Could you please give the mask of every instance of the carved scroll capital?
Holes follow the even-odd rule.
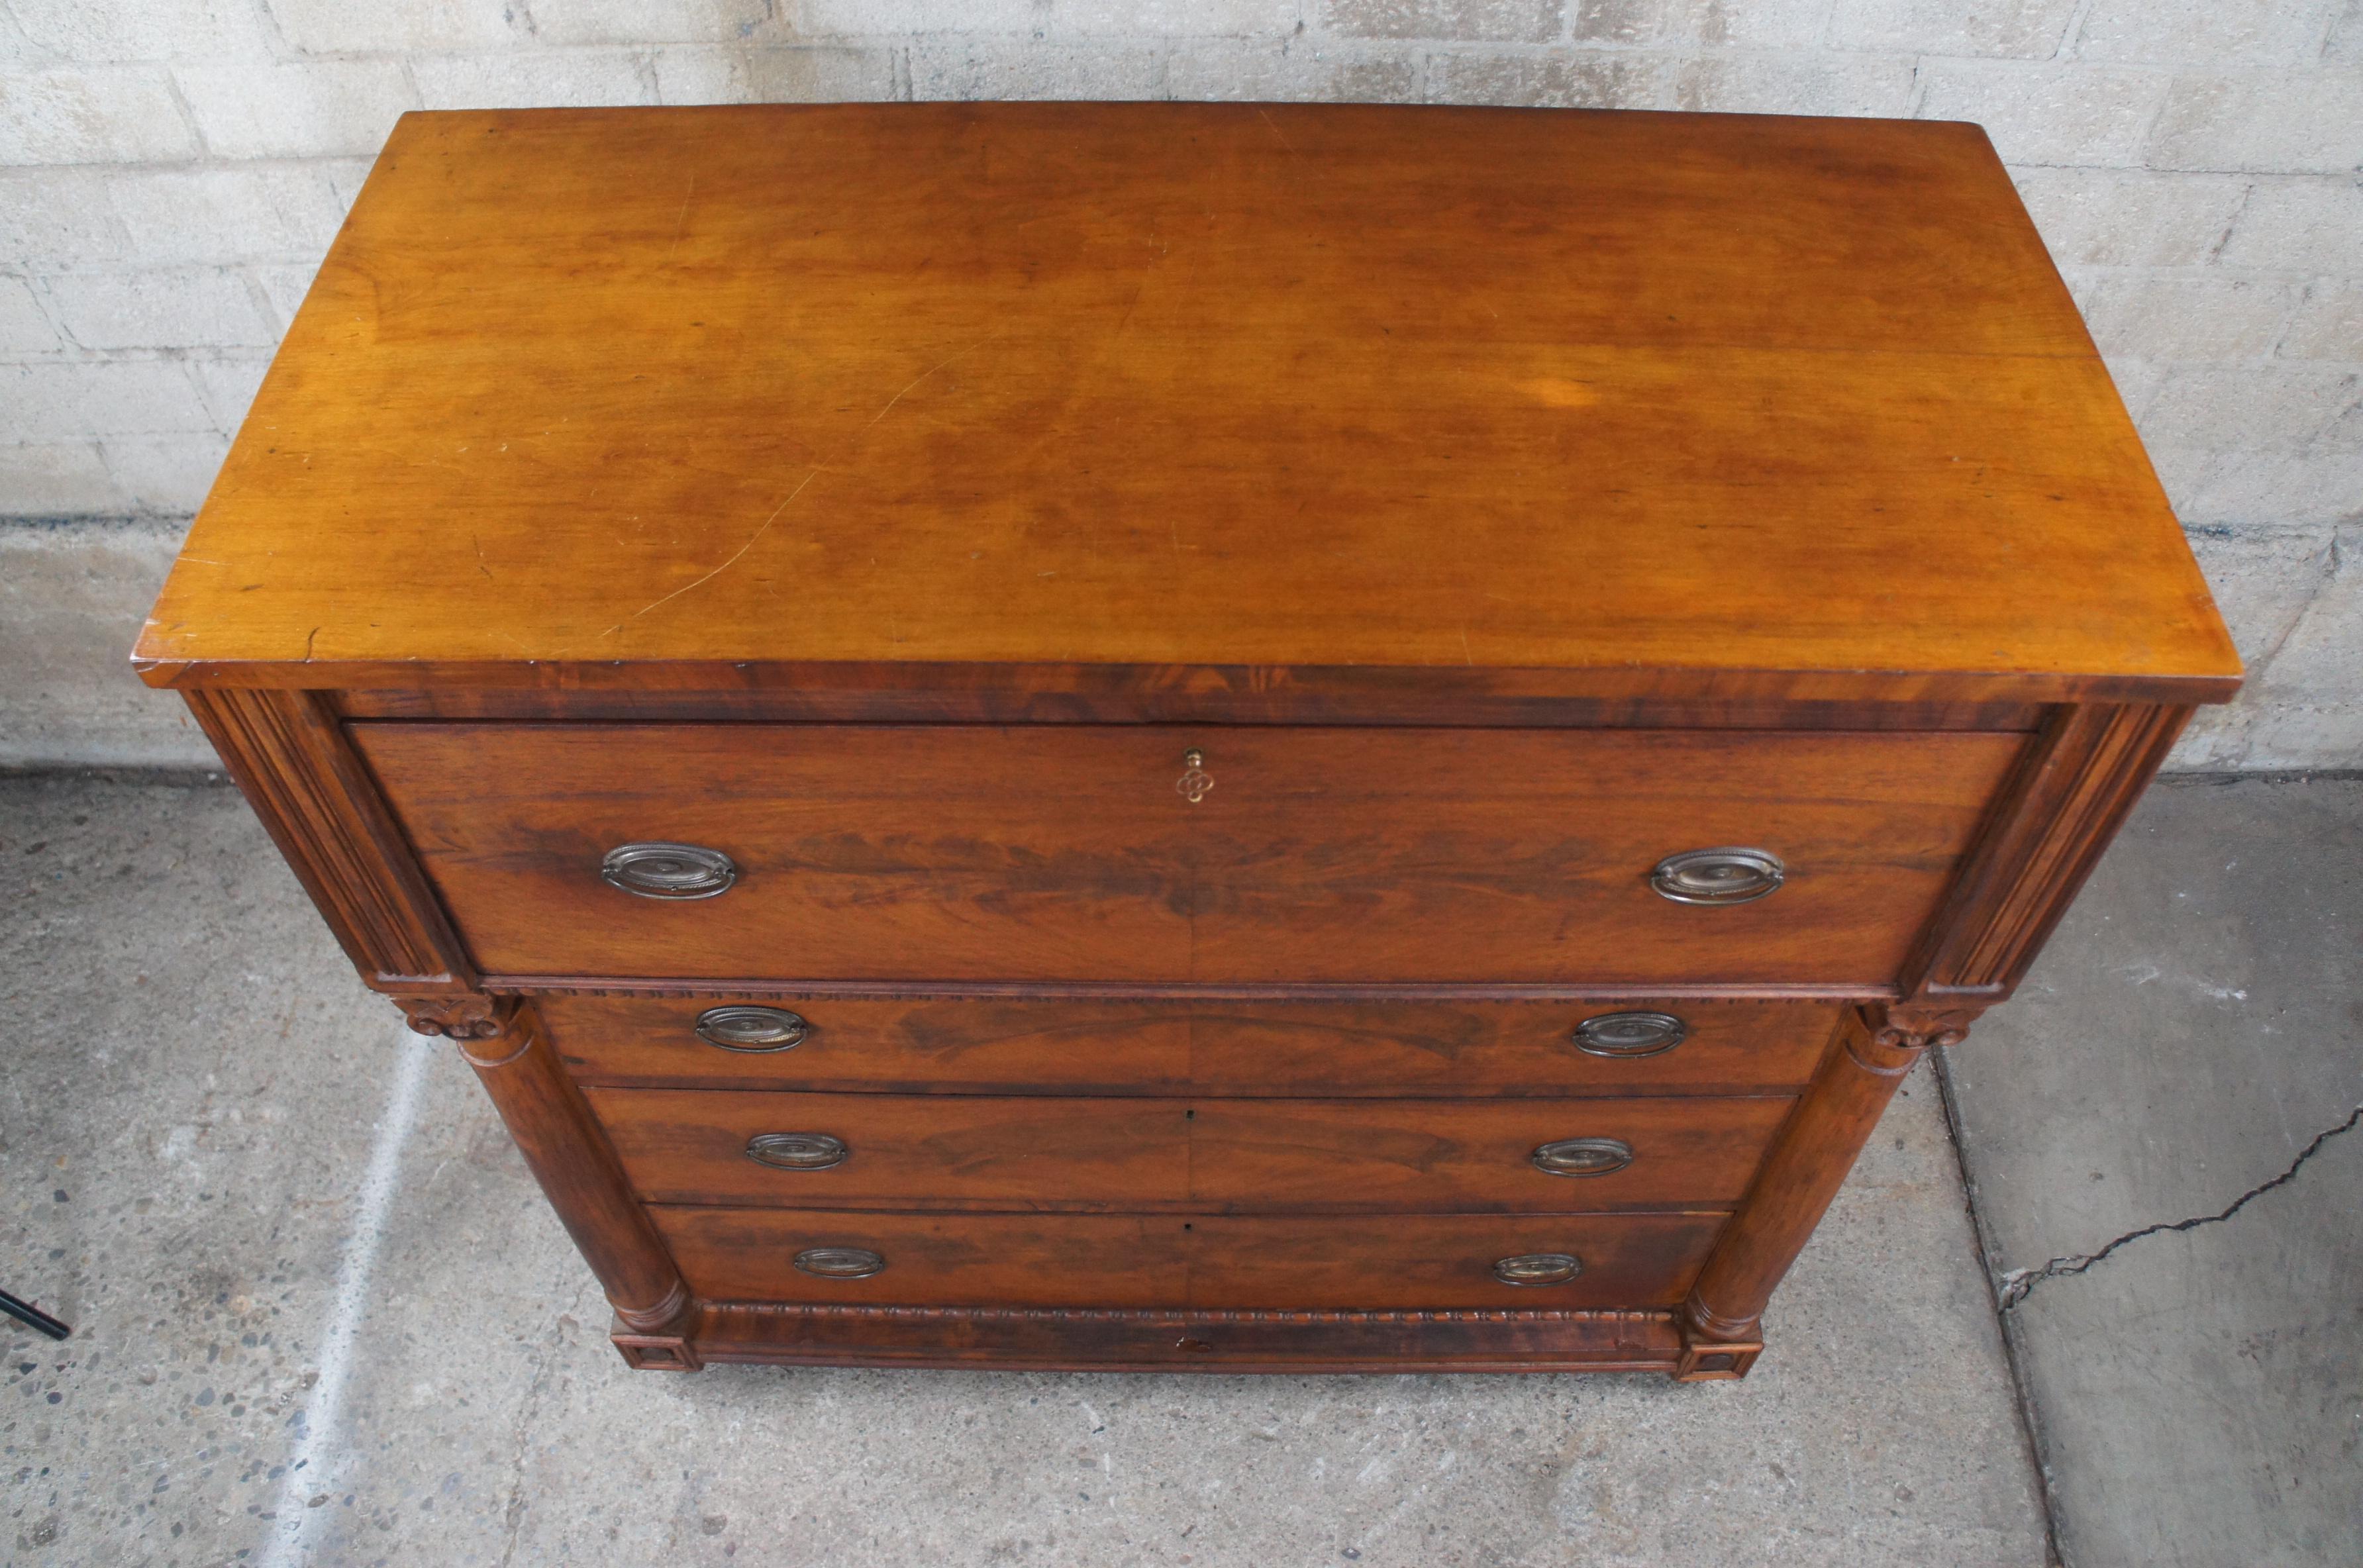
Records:
[[[1931,1005],[1909,1001],[1891,1004],[1873,1004],[1864,1008],[1865,1020],[1877,1043],[1891,1049],[1918,1052],[1933,1045],[1948,1046],[1961,1043],[1983,1009],[1975,1007]]]
[[[410,1028],[418,1033],[461,1042],[496,1039],[508,1032],[516,1012],[516,999],[463,992],[427,996],[395,996],[390,999],[403,1010]]]
[[[1958,1044],[1964,1038],[1981,1009],[1957,1005],[1938,1007],[1917,1002],[1868,1003],[1861,1006],[1862,1032],[1849,1034],[1846,1047],[1855,1062],[1866,1071],[1897,1077],[1909,1071],[1929,1046]]]

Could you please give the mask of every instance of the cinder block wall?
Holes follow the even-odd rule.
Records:
[[[2363,767],[2363,0],[0,0],[0,761],[202,762],[206,753],[169,701],[139,692],[119,662],[180,525],[197,505],[280,335],[394,116],[407,108],[868,98],[1250,98],[1469,103],[1962,118],[1987,126],[2091,324],[2252,667],[2249,695],[2202,724],[2177,756],[2186,768]]]

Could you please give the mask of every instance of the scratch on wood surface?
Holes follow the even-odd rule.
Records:
[[[638,619],[674,599],[709,582],[734,565],[746,555],[802,491],[823,469],[816,464],[731,557],[693,581],[661,597],[634,613],[627,621],[610,627],[602,636],[610,635],[622,630],[630,621]]]
[[[1274,135],[1292,156],[1301,157],[1301,155],[1267,111],[1259,106],[1258,113]]]
[[[666,259],[670,260],[673,251],[685,230],[686,215],[693,198],[696,176],[693,169],[690,174],[682,206],[677,216],[675,228],[669,240],[666,252]]]
[[[998,334],[982,339],[952,353],[920,373],[895,393],[862,428],[862,434],[873,427],[912,390],[958,359],[997,339]]]
[[[999,339],[996,333],[960,348],[918,374],[889,398],[875,415],[826,458],[815,465],[731,557],[693,581],[656,600],[601,634],[602,638],[615,635],[629,624],[675,599],[704,586],[740,561],[810,482],[860,436],[877,425],[912,390],[958,359]]]

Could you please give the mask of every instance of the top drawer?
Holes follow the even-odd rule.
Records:
[[[556,725],[359,723],[350,728],[482,967],[492,975],[982,980],[1880,984],[1892,978],[2025,741],[2020,734],[1044,726]],[[1753,902],[1679,903],[1652,889],[1651,869],[1679,852],[1727,846],[1765,850],[1786,866],[1782,885]],[[728,856],[736,880],[716,897],[687,900],[637,896],[602,879],[603,858],[636,841],[698,845]]]

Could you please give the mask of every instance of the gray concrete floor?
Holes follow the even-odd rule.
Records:
[[[2363,1562],[2363,1126],[2340,1132],[2363,1099],[2363,781],[2167,783],[2151,791],[2012,1004],[1991,1014],[1945,1064],[1992,1267],[2005,1281],[2006,1323],[2028,1393],[2061,1555],[2072,1568],[2177,1568]],[[2331,1133],[2288,1182],[2258,1195],[2229,1220],[2136,1236],[2089,1267],[2082,1261],[2129,1233],[2216,1215],[2285,1173],[2322,1134]]]
[[[0,780],[0,856],[17,895],[0,924],[0,991],[13,1035],[0,1075],[0,1280],[77,1324],[65,1345],[10,1333],[0,1428],[12,1563],[765,1563],[2041,1564],[2046,1510],[1935,1083],[1915,1076],[1772,1309],[1770,1353],[1745,1384],[1680,1386],[1657,1378],[1182,1378],[716,1369],[693,1377],[628,1374],[604,1342],[605,1307],[462,1065],[363,992],[239,800],[225,788],[54,777]],[[2213,1210],[2274,1173],[2356,1096],[2356,1002],[2353,786],[2158,791],[2018,1005],[1995,1015],[1951,1063],[1998,1267],[2029,1267],[2156,1220]],[[2226,1224],[2135,1242],[2086,1274],[2045,1279],[2009,1315],[2073,1563],[2351,1562],[2357,1470],[2354,1197],[2359,1132]],[[2305,921],[2291,875],[2347,911],[2346,926]],[[2144,1509],[2203,1517],[2213,1533],[2138,1532]]]

